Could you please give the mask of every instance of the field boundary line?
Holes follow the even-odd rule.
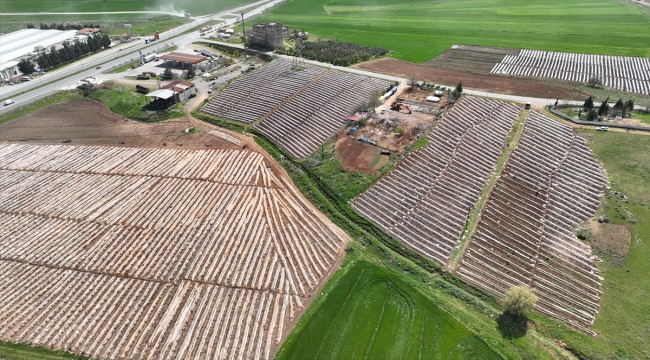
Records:
[[[502,153],[498,160],[485,185],[479,199],[470,212],[459,243],[450,255],[447,267],[450,271],[454,272],[458,267],[471,241],[470,240],[475,232],[483,211],[496,185],[497,181],[505,170],[511,156],[519,142],[524,132],[525,124],[529,111],[522,109],[517,120],[514,124],[508,136],[504,142]],[[464,240],[462,236],[467,236]]]
[[[270,189],[283,190],[288,190],[284,187],[259,185],[255,184],[238,184],[212,180],[208,179],[197,179],[173,176],[155,175],[149,174],[145,175],[141,174],[120,174],[100,172],[84,171],[70,171],[52,170],[30,169],[19,169],[0,167],[0,170],[11,171],[20,171],[38,173],[56,173],[67,174],[90,175],[103,175],[110,176],[133,177],[163,178],[191,181],[197,181],[206,182],[229,186],[234,186],[249,187]],[[243,151],[241,150],[233,150],[236,151]]]

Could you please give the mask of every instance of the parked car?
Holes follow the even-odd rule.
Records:
[[[12,99],[10,99],[5,101],[4,102],[4,106],[7,106],[15,103],[16,102]]]
[[[601,127],[597,127],[596,130],[599,131],[608,131],[608,127],[606,126],[599,126]]]

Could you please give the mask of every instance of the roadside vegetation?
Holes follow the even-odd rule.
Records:
[[[552,0],[535,3],[533,9],[529,0],[517,0],[497,3],[492,0],[452,0],[411,2],[387,0],[378,0],[371,3],[358,0],[315,0],[311,1],[292,1],[279,7],[273,7],[268,15],[250,20],[263,22],[276,21],[309,32],[311,38],[320,36],[367,46],[388,48],[394,58],[415,62],[424,62],[446,51],[452,44],[466,44],[572,52],[634,56],[647,56],[650,42],[650,34],[647,30],[649,15],[628,2],[609,0],[582,0],[570,1]],[[623,36],[630,41],[620,41]]]

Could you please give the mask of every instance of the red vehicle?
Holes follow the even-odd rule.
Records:
[[[101,67],[102,66],[97,66],[96,69],[100,69]]]

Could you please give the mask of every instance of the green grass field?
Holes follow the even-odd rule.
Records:
[[[312,315],[301,319],[300,329],[285,344],[275,359],[481,359],[499,359],[479,338],[458,322],[442,311],[432,302],[378,266],[365,261],[357,261],[338,281],[327,297]]]
[[[415,62],[424,62],[444,52],[453,44],[468,44],[574,52],[637,56],[650,56],[650,16],[634,6],[615,0],[551,0],[545,1],[523,0],[440,0],[436,1],[416,0],[293,0],[285,5],[272,9],[269,15],[250,21],[279,21],[288,26],[303,28],[312,35],[311,39],[320,36],[327,38],[334,36],[340,40],[387,48],[393,52],[389,56]]]
[[[150,0],[141,0],[137,1],[127,0],[62,0],[54,1],[38,0],[28,1],[6,0],[0,0],[0,6],[1,12],[93,12],[116,11],[156,11],[177,12],[179,13],[188,12],[193,15],[203,15],[213,13],[228,8],[251,2],[253,0],[221,0],[217,1],[203,0],[174,0],[170,1]]]
[[[648,277],[648,265],[650,261],[650,192],[648,192],[650,175],[650,136],[625,133],[594,133],[591,144],[594,154],[604,165],[610,177],[612,190],[624,192],[629,199],[629,204],[614,197],[607,197],[603,211],[612,222],[630,225],[632,236],[630,251],[626,262],[618,266],[607,260],[601,264],[602,275],[605,279],[602,284],[601,309],[592,329],[601,335],[601,341],[607,342],[622,357],[650,358],[650,303],[647,299],[650,288],[650,277]],[[633,216],[628,216],[625,211],[629,211]]]

